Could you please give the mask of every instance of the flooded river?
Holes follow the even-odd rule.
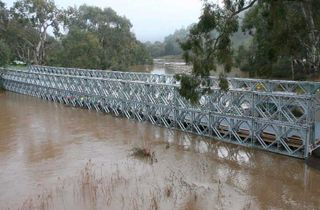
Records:
[[[145,72],[153,74],[179,74],[183,73],[190,74],[192,69],[191,70],[191,66],[187,66],[183,60],[179,59],[174,60],[162,59],[154,59],[154,65],[140,65],[132,66],[130,67],[130,71],[137,72]],[[231,72],[225,74],[229,77],[240,77],[248,78],[249,76],[248,72],[241,71],[237,68],[233,68]],[[223,72],[223,68],[222,66],[218,66],[216,71],[211,71],[210,75],[214,76],[218,76]]]
[[[117,118],[93,111],[73,108],[31,97],[7,92],[0,92],[0,209],[146,209],[320,209],[320,172],[308,166],[301,160],[220,142],[154,126],[148,123],[140,123],[122,118]],[[134,147],[145,148],[154,154],[152,160],[140,158],[131,155]]]

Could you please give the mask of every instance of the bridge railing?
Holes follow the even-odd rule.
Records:
[[[227,78],[231,90],[232,89],[239,89],[248,91],[271,92],[275,94],[286,94],[307,95],[311,95],[316,93],[320,88],[320,82],[297,81],[277,80],[251,79],[245,78]],[[153,83],[180,84],[175,80],[174,75],[162,75],[146,73],[124,72],[105,70],[82,69],[72,68],[53,67],[47,66],[30,66],[29,69],[31,72],[46,73],[80,76],[93,77],[98,78],[102,78],[119,79],[133,81],[139,81]],[[211,76],[210,79],[211,86],[218,89],[219,78],[217,77]]]
[[[307,99],[311,96],[314,104],[315,114],[320,115],[320,96],[315,94],[319,94],[320,86],[320,82],[298,81],[276,80],[253,79],[243,78],[227,78],[231,90],[240,91],[246,91],[250,92],[255,91],[260,93],[259,95],[279,96],[284,95],[290,95],[299,97],[302,99]],[[122,80],[137,81],[160,84],[159,83],[179,85],[179,82],[175,80],[174,75],[161,75],[145,73],[123,72],[103,70],[99,70],[55,67],[45,66],[30,66],[29,70],[33,72],[51,73],[56,74],[80,76],[92,77],[99,78],[122,79]],[[210,84],[213,89],[219,89],[219,79],[216,77],[210,77]]]
[[[286,82],[286,90],[291,90],[291,94],[277,91],[256,90],[248,88],[233,88],[227,92],[222,91],[212,86],[212,93],[201,97],[199,105],[193,106],[178,93],[179,84],[167,82],[166,76],[161,75],[163,83],[147,79],[153,75],[143,74],[139,76],[122,72],[104,72],[94,70],[89,74],[79,70],[37,67],[37,70],[24,71],[14,70],[6,71],[3,76],[5,88],[12,91],[45,98],[73,105],[111,112],[117,115],[121,114],[129,118],[135,118],[139,120],[147,120],[154,124],[160,125],[170,128],[176,128],[201,135],[214,137],[223,140],[238,144],[257,147],[267,150],[297,157],[307,157],[313,149],[319,146],[318,141],[315,137],[315,102],[314,94],[308,93],[293,93],[294,87],[294,82]],[[257,87],[260,82],[248,80],[229,79],[230,83],[237,81],[233,87],[242,87],[242,83],[250,81],[250,85]],[[305,88],[310,87],[314,88],[317,84],[306,82],[300,84]],[[265,86],[270,88],[275,82],[266,81]]]
[[[39,73],[43,73],[60,74],[74,76],[81,76],[98,78],[119,79],[131,81],[137,81],[153,83],[157,83],[176,84],[177,82],[175,81],[173,76],[161,75],[144,73],[132,72],[123,72],[106,70],[102,70],[84,69],[58,67],[42,66],[38,66],[32,65],[34,66],[29,66],[29,70],[32,72]]]

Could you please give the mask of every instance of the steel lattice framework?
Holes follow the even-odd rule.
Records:
[[[145,73],[138,73],[51,67],[39,66],[30,66],[27,71],[6,69],[1,69],[1,75],[3,85],[7,90],[23,94],[31,95],[77,107],[81,107],[114,114],[116,116],[124,116],[130,119],[136,119],[140,121],[148,121],[153,124],[215,138],[216,139],[250,147],[255,147],[265,150],[301,158],[307,158],[312,152],[320,146],[320,142],[315,135],[315,115],[319,110],[320,101],[316,95],[320,87],[320,83],[308,82],[230,78],[228,80],[230,88],[228,92],[221,91],[218,87],[218,78],[210,77],[211,93],[201,97],[199,105],[193,106],[178,93],[179,83],[175,80],[173,75],[157,75]]]

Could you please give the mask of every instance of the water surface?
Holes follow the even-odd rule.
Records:
[[[320,205],[320,172],[305,165],[304,161],[263,151],[241,147],[154,126],[148,123],[141,123],[86,110],[73,108],[31,97],[8,92],[0,92],[0,209],[77,209],[156,209],[185,209],[190,206],[196,209],[318,209]],[[130,156],[133,147],[144,147],[155,153],[156,159],[153,163]]]

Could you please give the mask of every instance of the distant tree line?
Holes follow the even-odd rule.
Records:
[[[153,58],[157,58],[165,56],[182,56],[183,54],[183,50],[181,47],[180,43],[185,41],[186,40],[188,35],[194,24],[192,24],[186,28],[182,28],[169,35],[165,37],[163,42],[158,41],[151,43],[153,42],[146,42],[144,43],[146,47],[146,48]],[[237,56],[237,49],[240,47],[246,47],[250,44],[252,40],[249,34],[244,33],[239,29],[237,32],[232,35],[231,40],[232,44],[232,48],[236,51],[234,55]]]
[[[10,9],[6,8],[5,4],[0,0],[0,66],[4,65],[16,60],[24,61],[29,64],[49,65],[71,67],[108,69],[119,70],[126,70],[129,66],[139,64],[148,64],[152,63],[152,58],[142,43],[137,40],[134,34],[130,31],[132,26],[129,20],[124,17],[119,16],[115,11],[110,8],[102,9],[98,7],[83,5],[79,7],[70,7],[67,9],[59,9],[52,0],[17,0]]]
[[[165,37],[163,42],[157,41],[153,43],[149,42],[144,43],[148,52],[153,56],[151,57],[158,58],[163,56],[174,55],[182,55],[183,51],[180,46],[179,42],[185,40],[188,34],[190,27],[186,28],[182,28],[169,35]]]

